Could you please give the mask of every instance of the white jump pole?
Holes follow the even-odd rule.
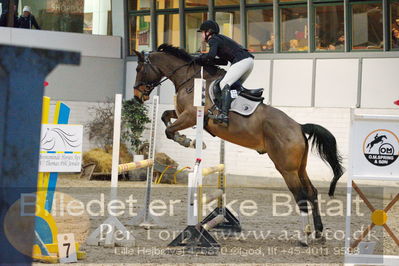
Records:
[[[154,168],[153,164],[147,168],[146,190],[145,197],[144,207],[138,215],[138,216],[129,221],[127,225],[135,225],[141,226],[145,228],[155,227],[163,227],[160,222],[158,218],[150,213],[151,192],[152,188],[152,183]],[[155,142],[157,126],[158,118],[159,96],[154,96],[153,98],[151,118],[151,123],[149,143],[149,148],[148,159],[154,161],[155,161]]]
[[[188,191],[189,198],[188,202],[187,221],[189,226],[195,226],[198,222],[198,206],[199,202],[198,201],[199,197],[197,189],[202,183],[202,156],[203,134],[204,120],[205,98],[205,81],[203,78],[203,67],[201,67],[201,79],[194,79],[194,105],[197,109],[196,116],[196,133],[195,162],[193,174],[189,174]]]
[[[195,164],[193,173],[189,173],[188,188],[187,219],[187,227],[167,246],[172,247],[185,247],[194,252],[196,248],[200,248],[201,252],[205,252],[208,248],[212,250],[212,254],[221,247],[214,238],[209,233],[205,228],[211,229],[221,222],[224,218],[220,216],[207,223],[204,228],[198,221],[198,218],[202,210],[198,210],[198,206],[202,206],[202,191],[198,191],[198,189],[202,184],[203,171],[201,163],[202,159],[203,131],[204,124],[205,94],[205,81],[203,78],[203,68],[201,68],[201,79],[194,79],[194,105],[197,109],[196,139]]]
[[[87,244],[92,245],[99,246],[104,240],[104,247],[114,247],[116,243],[120,246],[125,246],[129,247],[134,246],[135,242],[135,238],[115,216],[111,215],[87,238]],[[122,94],[116,94],[115,97],[114,125],[113,140],[112,167],[111,176],[111,184],[110,201],[117,200],[118,177],[119,155],[121,125]],[[116,239],[116,231],[117,233],[118,239]]]

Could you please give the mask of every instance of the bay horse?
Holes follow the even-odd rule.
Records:
[[[311,182],[306,170],[309,146],[308,142],[312,139],[312,146],[316,147],[321,159],[330,165],[334,175],[329,187],[329,197],[333,196],[337,182],[343,173],[342,159],[337,150],[336,138],[324,127],[314,124],[299,124],[283,112],[269,105],[261,103],[252,115],[245,117],[233,112],[229,112],[229,127],[224,127],[209,119],[204,128],[211,134],[227,141],[255,150],[261,154],[267,153],[277,169],[282,175],[302,214],[308,213],[308,201],[311,205],[315,232],[315,239],[323,240],[323,226],[317,201],[318,192]],[[195,142],[178,132],[196,125],[196,109],[193,105],[193,90],[194,78],[199,78],[201,67],[193,62],[193,57],[184,50],[167,44],[162,44],[158,49],[147,56],[142,52],[134,51],[138,57],[137,74],[134,89],[135,99],[141,103],[149,99],[150,92],[168,78],[175,85],[176,97],[175,110],[168,110],[163,113],[162,120],[166,126],[165,135],[170,139],[186,147],[194,146]],[[204,72],[207,88],[212,81],[221,77],[225,74],[224,70],[214,66],[204,66]],[[205,115],[212,106],[208,90],[206,96]],[[300,241],[301,245],[308,245],[306,233]],[[311,225],[303,224],[304,228]]]

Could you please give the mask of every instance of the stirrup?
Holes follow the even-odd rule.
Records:
[[[222,125],[223,126],[227,127],[229,124],[229,119],[228,115],[227,115],[223,113],[219,113],[219,114],[215,116],[214,121],[217,123]]]

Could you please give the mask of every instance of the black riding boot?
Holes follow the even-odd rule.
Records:
[[[226,84],[223,89],[222,92],[222,109],[220,113],[216,116],[216,121],[220,123],[224,126],[227,127],[229,123],[229,119],[228,115],[232,100],[233,100],[231,96],[230,90],[230,86],[227,84]]]

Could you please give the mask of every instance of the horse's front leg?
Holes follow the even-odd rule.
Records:
[[[169,110],[164,112],[162,116],[162,120],[165,124],[167,128],[166,127],[165,133],[168,139],[171,139],[185,147],[192,147],[196,144],[191,139],[186,137],[186,135],[181,135],[178,131],[191,127],[195,125],[196,121],[195,115],[194,115],[187,111],[182,112],[177,118],[176,112],[173,110]],[[171,119],[176,118],[176,120],[172,124]]]
[[[165,110],[167,111],[163,111],[165,112],[163,113],[161,118],[166,127],[170,126],[172,123],[171,119],[176,119],[178,118],[177,114],[175,110]]]

